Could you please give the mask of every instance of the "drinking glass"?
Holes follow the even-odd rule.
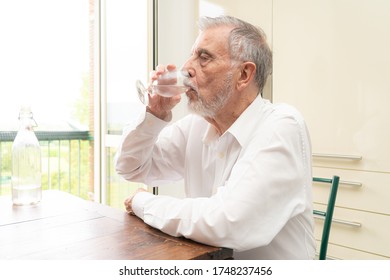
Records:
[[[157,80],[153,81],[151,85],[147,89],[140,80],[136,80],[136,85],[138,96],[140,100],[146,107],[149,103],[149,95],[156,94],[165,97],[172,97],[186,92],[190,88],[185,84],[189,76],[188,72],[183,70],[174,70],[172,71],[167,71],[163,73],[159,76]]]

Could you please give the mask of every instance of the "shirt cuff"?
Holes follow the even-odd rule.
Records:
[[[160,119],[148,112],[145,112],[143,116],[140,116],[140,118],[136,127],[141,128],[142,128],[142,133],[146,135],[155,135],[160,133],[162,129],[166,127],[169,123],[169,122]]]
[[[124,128],[123,131],[123,136],[126,137],[130,132],[134,130],[138,127],[143,127],[144,129],[144,133],[151,134],[155,134],[160,132],[168,123],[169,125],[169,121],[162,120],[158,118],[149,112],[144,111],[140,113],[140,114],[135,122],[127,124]]]
[[[132,210],[136,216],[137,216],[143,220],[144,218],[144,207],[147,201],[154,197],[154,195],[148,192],[140,192],[136,194],[132,200]]]

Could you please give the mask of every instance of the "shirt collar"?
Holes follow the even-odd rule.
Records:
[[[207,129],[202,140],[205,145],[209,145],[219,139],[219,135],[217,131],[214,126],[209,123],[208,124]]]
[[[221,137],[222,137],[227,133],[231,134],[238,142],[243,147],[246,143],[246,142],[250,140],[250,134],[253,130],[253,126],[255,126],[259,115],[261,114],[260,109],[266,102],[259,94],[256,98],[245,110],[239,117],[231,126]],[[203,138],[203,143],[207,145],[211,144],[212,142],[216,141],[220,138],[218,133],[214,126],[209,123]]]
[[[233,135],[238,142],[241,146],[241,147],[245,146],[248,141],[251,140],[251,135],[255,129],[254,127],[258,125],[258,121],[261,114],[261,109],[266,102],[259,94],[256,98],[245,110],[240,116],[232,125],[227,131],[228,132]]]

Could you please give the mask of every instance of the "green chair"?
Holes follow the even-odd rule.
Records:
[[[324,223],[320,245],[319,260],[326,260],[327,249],[328,247],[328,243],[332,222],[332,220],[335,204],[339,183],[339,176],[333,176],[332,179],[327,178],[313,177],[313,182],[327,183],[331,185],[331,187],[327,206],[325,211],[313,210],[313,214],[315,215],[324,217]]]

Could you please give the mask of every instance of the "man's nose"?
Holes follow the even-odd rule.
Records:
[[[195,70],[193,66],[192,67],[193,62],[191,58],[189,58],[184,64],[182,68],[182,70],[183,70],[187,71],[190,78],[194,77],[195,75]]]

